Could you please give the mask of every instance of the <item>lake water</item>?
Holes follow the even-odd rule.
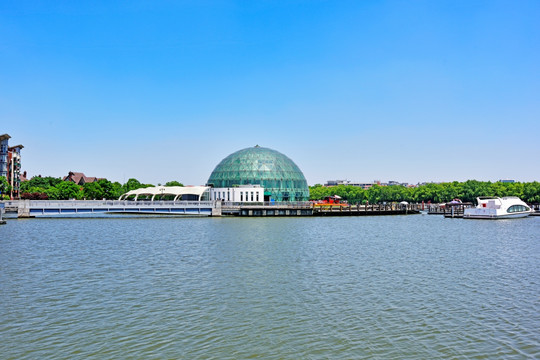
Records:
[[[359,359],[363,358],[430,359],[509,359],[540,358],[540,217],[514,220],[485,221],[445,219],[438,215],[319,218],[150,218],[8,220],[0,229],[0,359],[248,359]]]

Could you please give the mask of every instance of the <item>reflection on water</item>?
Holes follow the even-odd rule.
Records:
[[[419,215],[413,216],[331,218],[93,219],[12,220],[0,228],[0,352],[3,358],[187,358],[239,359],[244,358],[294,359],[309,358],[540,358],[538,330],[540,326],[540,218],[494,221],[471,221]]]

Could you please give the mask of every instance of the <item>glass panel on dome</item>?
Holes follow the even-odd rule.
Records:
[[[301,201],[307,201],[309,198],[309,189],[304,176],[300,170],[293,161],[284,155],[274,150],[266,148],[257,147],[240,150],[230,155],[221,161],[211,174],[208,183],[213,183],[215,187],[230,187],[238,185],[261,185],[265,190],[265,196],[269,193],[270,197],[278,201],[288,200]]]

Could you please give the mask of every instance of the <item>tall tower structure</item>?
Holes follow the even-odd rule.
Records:
[[[2,134],[4,135],[0,135],[0,177],[3,176],[7,178],[8,176],[8,141],[11,137],[7,134]]]
[[[25,147],[22,145],[16,145],[8,148],[8,181],[11,186],[11,198],[18,198],[20,194],[20,185],[21,181],[20,177],[21,171],[21,149]]]
[[[9,147],[8,141],[12,137],[7,134],[2,134],[0,137],[0,177],[5,177],[11,187],[10,198],[18,198],[20,194],[21,170],[21,151],[24,147],[20,145]]]

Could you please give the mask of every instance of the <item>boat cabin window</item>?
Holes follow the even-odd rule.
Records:
[[[510,206],[507,211],[509,213],[520,212],[527,211],[530,209],[526,206],[520,205],[512,205],[514,206]]]

